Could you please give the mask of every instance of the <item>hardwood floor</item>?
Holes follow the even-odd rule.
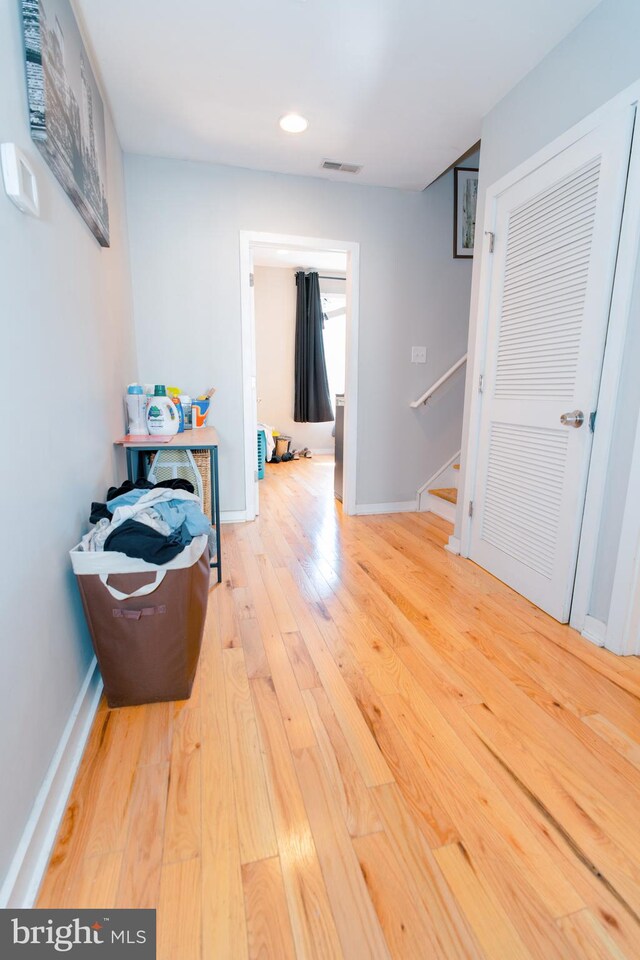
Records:
[[[157,907],[161,960],[436,958],[591,960],[640,957],[640,662],[614,657],[554,621],[473,564],[443,551],[450,525],[429,513],[345,518],[332,496],[332,462],[321,458],[268,467],[261,489],[261,516],[257,523],[223,528],[224,583],[213,587],[199,672],[191,701],[110,711],[100,707],[40,896],[41,907]]]

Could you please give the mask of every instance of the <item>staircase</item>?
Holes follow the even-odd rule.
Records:
[[[445,469],[437,478],[438,485],[430,486],[425,490],[420,502],[420,510],[425,510],[436,514],[453,523],[455,522],[456,509],[458,490],[458,480],[460,467],[460,463],[454,463]]]
[[[418,489],[416,499],[418,511],[426,511],[434,513],[455,524],[459,472],[460,468],[459,458],[461,450],[457,452],[438,472],[434,474]],[[457,361],[429,388],[417,399],[410,403],[411,408],[419,409],[422,405],[426,405],[431,398],[448,379],[467,363],[467,354],[465,354]]]

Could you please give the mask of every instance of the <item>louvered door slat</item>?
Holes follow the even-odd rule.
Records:
[[[583,213],[594,214],[600,178],[600,161],[598,157],[542,194],[513,211],[509,219],[506,262],[503,280],[503,309],[508,312],[516,303],[533,311],[542,303],[552,312],[547,325],[553,327],[553,315],[566,307],[568,298],[583,304],[588,282],[593,229],[577,248],[569,248],[559,224],[569,205],[574,212],[579,201]],[[571,335],[558,344],[556,354],[551,361],[545,355],[535,358],[536,334],[527,324],[528,312],[521,312],[517,322],[513,318],[509,326],[510,337],[506,345],[499,335],[496,371],[496,396],[506,399],[541,396],[547,398],[554,393],[558,399],[568,399],[573,395],[580,343],[581,325],[575,324]],[[514,263],[508,256],[513,237],[519,238],[534,218],[537,225],[536,243],[539,255],[534,263]],[[528,357],[514,366],[512,356],[521,348],[528,351]],[[544,242],[544,216],[548,217],[548,249],[540,255]],[[514,369],[522,372],[520,377],[514,376]],[[576,179],[581,184],[578,191],[575,187]],[[589,222],[592,226],[595,218],[591,215]],[[556,375],[549,375],[551,369]]]
[[[534,321],[538,318],[546,319],[549,315],[560,316],[567,314],[572,315],[576,313],[582,314],[583,297],[577,296],[572,298],[568,296],[563,307],[559,308],[552,303],[547,303],[541,300],[533,307],[524,304],[520,307],[513,308],[509,311],[503,311],[502,322],[502,330],[508,329],[509,324],[526,324]],[[523,319],[519,316],[523,313],[527,314]]]
[[[590,234],[578,243],[569,244],[562,248],[553,250],[527,262],[511,268],[509,282],[505,284],[505,293],[514,291],[524,286],[528,286],[536,280],[541,278],[545,280],[565,275],[579,269],[589,251],[591,240]]]
[[[522,237],[520,242],[514,241],[507,263],[511,269],[523,263],[534,262],[550,251],[556,251],[566,247],[572,247],[590,237],[592,231],[594,218],[593,212],[585,213],[581,211],[572,217],[568,212],[564,212],[556,221],[542,225],[537,233]]]
[[[563,337],[566,332],[570,332],[575,325],[580,323],[582,313],[575,309],[574,311],[561,315],[557,322],[552,325],[550,330],[547,320],[543,315],[539,315],[526,324],[527,327],[532,328],[538,331],[538,339],[540,342],[551,341],[559,337]],[[520,330],[519,328],[511,335],[507,325],[505,325],[502,338],[506,349],[511,339],[519,339],[520,335]]]
[[[595,211],[587,196],[585,203],[585,195],[577,195],[571,204],[553,210],[548,218],[540,217],[525,230],[511,231],[511,244],[507,260],[509,266],[525,253],[537,256],[540,250],[565,243],[567,234],[575,234],[588,230],[594,219]],[[591,186],[597,190],[597,180]]]
[[[537,197],[527,198],[525,202],[511,211],[510,220],[513,230],[521,230],[542,217],[546,217],[548,212],[571,203],[574,196],[582,193],[586,190],[590,192],[593,183],[599,179],[600,156],[596,154],[585,164],[581,168],[573,170],[564,177],[560,178],[553,187],[543,189]]]
[[[514,242],[510,249],[508,261],[510,266],[515,266],[523,262],[534,262],[544,255],[550,244],[555,242],[554,249],[558,249],[564,246],[571,246],[590,236],[593,223],[593,213],[586,214],[581,210],[572,217],[568,212],[555,226],[554,231],[548,223],[546,233],[539,235],[537,244],[535,234],[528,237],[523,237],[519,244]]]

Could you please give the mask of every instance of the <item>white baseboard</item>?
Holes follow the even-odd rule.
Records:
[[[89,668],[29,817],[7,875],[0,889],[0,908],[31,908],[35,902],[80,763],[102,691],[102,680],[94,657]]]
[[[311,448],[311,453],[314,455],[333,455],[335,452],[334,446],[329,448]]]
[[[248,519],[246,510],[241,510],[239,511],[221,511],[220,516],[221,524],[243,522]]]
[[[411,501],[383,503],[363,504],[356,504],[354,515],[370,515],[385,514],[407,512],[415,512],[417,508],[416,500]]]
[[[599,646],[605,646],[606,642],[607,629],[607,625],[603,622],[591,616],[587,615],[585,618],[584,626],[582,630],[582,636]]]
[[[460,539],[452,534],[449,538],[449,540],[445,546],[445,550],[453,555],[460,556],[460,547],[461,549]]]

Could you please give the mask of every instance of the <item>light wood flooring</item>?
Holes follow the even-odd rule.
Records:
[[[469,562],[444,552],[449,525],[427,513],[345,519],[332,496],[332,463],[325,458],[268,466],[257,523],[223,528],[224,582],[212,588],[205,640],[192,700],[98,713],[37,905],[45,907],[157,907],[161,960],[391,958],[472,958],[564,960],[640,957],[640,663],[598,650]]]

